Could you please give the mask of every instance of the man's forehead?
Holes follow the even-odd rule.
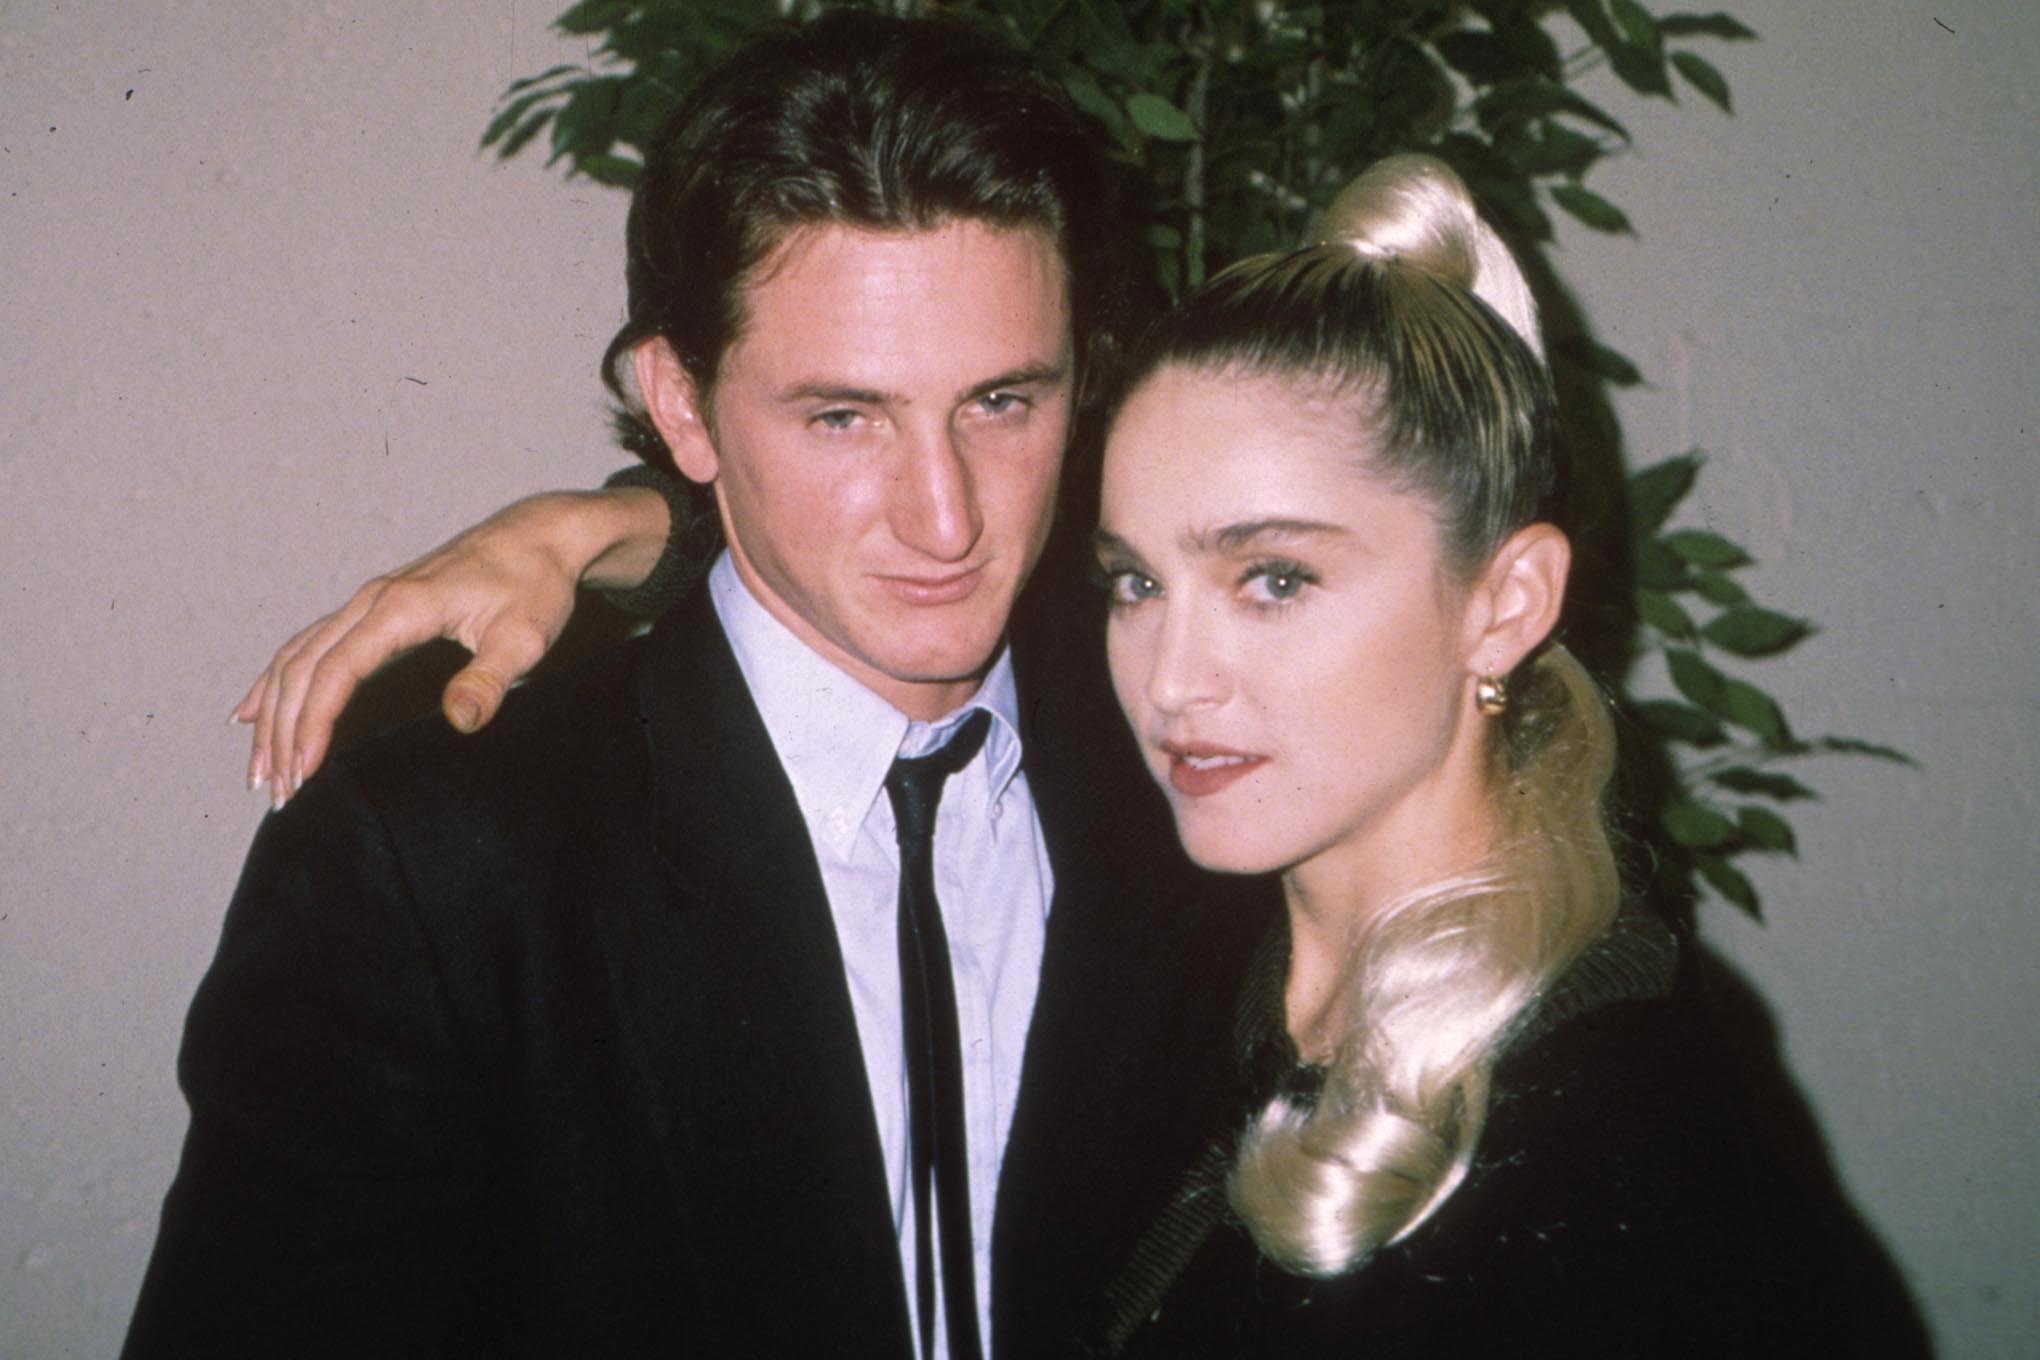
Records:
[[[1056,242],[1046,230],[955,218],[924,229],[875,230],[833,223],[799,227],[785,235],[745,286],[743,323],[726,361],[780,386],[827,386],[879,390],[968,388],[1024,370],[1069,369],[1071,344],[1067,271]]]
[[[945,216],[917,226],[874,226],[828,220],[790,223],[773,230],[771,242],[741,285],[745,293],[759,289],[818,249],[867,247],[877,252],[910,247],[917,243],[967,236],[995,239],[1017,238],[1033,240],[1056,264],[1066,282],[1069,276],[1068,262],[1057,234],[1044,223],[1005,223],[977,217]]]

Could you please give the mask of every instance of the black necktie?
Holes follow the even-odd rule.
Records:
[[[980,709],[967,718],[946,746],[927,756],[896,759],[886,781],[896,820],[901,865],[898,928],[905,1063],[909,1089],[911,1191],[916,1221],[916,1291],[922,1356],[934,1356],[935,1271],[930,1202],[939,1214],[942,1287],[950,1360],[977,1360],[981,1353],[977,1328],[963,1081],[958,1020],[947,938],[935,894],[932,850],[937,807],[945,779],[971,762],[986,737],[990,714]]]

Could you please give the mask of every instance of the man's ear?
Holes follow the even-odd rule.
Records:
[[[719,474],[719,460],[698,398],[697,386],[666,339],[656,336],[639,343],[631,352],[635,378],[649,417],[670,450],[682,474],[696,483],[711,484]]]
[[[1498,549],[1475,586],[1469,669],[1476,676],[1505,676],[1552,632],[1562,608],[1571,558],[1569,539],[1551,523],[1536,523],[1517,531]]]

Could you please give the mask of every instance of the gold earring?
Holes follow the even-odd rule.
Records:
[[[1504,680],[1498,676],[1488,675],[1478,679],[1475,690],[1475,700],[1477,711],[1485,717],[1493,718],[1501,716],[1508,708],[1509,699]]]

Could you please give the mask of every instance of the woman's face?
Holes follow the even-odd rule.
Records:
[[[1444,567],[1432,504],[1370,475],[1364,437],[1350,401],[1320,400],[1277,378],[1239,380],[1170,366],[1149,379],[1126,401],[1112,433],[1106,458],[1097,557],[1110,588],[1109,656],[1118,698],[1171,805],[1187,852],[1207,868],[1236,872],[1284,871],[1327,856],[1426,853],[1410,838],[1436,834],[1438,802],[1464,785],[1462,750],[1480,745],[1470,693],[1469,596]]]

